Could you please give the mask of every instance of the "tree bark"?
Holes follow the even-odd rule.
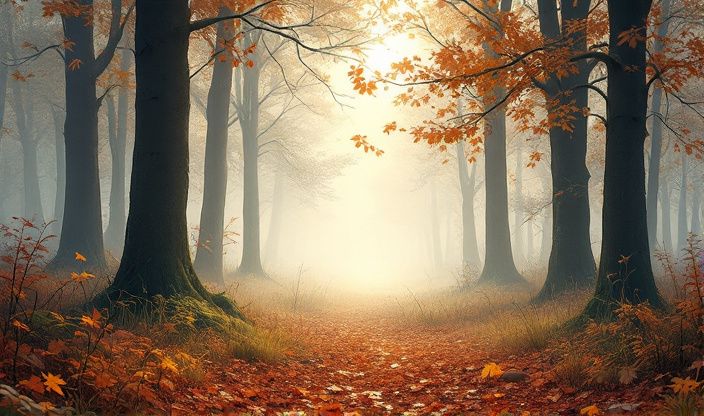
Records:
[[[270,266],[279,260],[279,244],[284,211],[283,206],[285,200],[284,195],[285,184],[283,174],[277,171],[275,180],[272,201],[270,220],[267,239],[264,253],[268,265]]]
[[[440,268],[442,263],[442,248],[440,238],[440,230],[437,193],[437,185],[434,179],[431,179],[430,186],[430,229],[433,263],[436,273]]]
[[[593,283],[596,272],[596,266],[591,246],[590,228],[589,185],[590,174],[586,166],[587,144],[587,118],[581,111],[588,106],[588,89],[577,87],[588,83],[589,73],[585,63],[578,64],[578,73],[561,78],[549,80],[545,91],[548,104],[548,112],[558,112],[565,108],[576,108],[571,114],[572,132],[561,126],[551,126],[549,132],[551,159],[552,199],[552,242],[546,279],[536,299],[542,302],[570,289],[588,286]],[[558,18],[557,3],[553,0],[540,0],[538,4],[541,31],[546,40],[569,39],[571,52],[576,55],[587,50],[585,31],[574,31],[569,23],[586,19],[590,8],[590,1],[560,3],[561,18]]]
[[[207,123],[204,176],[204,189],[197,249],[194,266],[201,278],[218,285],[224,285],[223,268],[223,244],[224,222],[227,182],[227,153],[229,112],[233,70],[232,57],[228,50],[221,51],[234,35],[234,29],[232,21],[224,21],[217,24],[216,47],[214,52],[219,54],[215,60],[206,109]],[[219,11],[221,16],[232,14],[228,9],[223,8]]]
[[[19,140],[22,147],[23,163],[24,216],[40,224],[44,222],[44,218],[41,200],[39,181],[37,158],[37,148],[38,144],[37,139],[33,134],[34,114],[31,97],[26,97],[19,80],[12,83],[12,93],[13,97],[12,104],[16,119],[16,123],[19,136]],[[28,102],[24,98],[29,98]]]
[[[691,212],[691,223],[690,232],[700,237],[702,231],[701,224],[701,208],[702,210],[701,202],[701,187],[694,184],[695,188],[693,192]]]
[[[460,141],[456,146],[458,165],[460,187],[462,200],[462,248],[463,266],[470,265],[475,265],[479,266],[481,262],[478,247],[474,211],[475,184],[476,178],[476,163],[472,163],[471,174],[468,173],[467,159],[465,153],[464,146],[464,142]]]
[[[258,140],[259,118],[259,81],[261,70],[261,59],[259,59],[259,51],[247,56],[254,63],[251,68],[243,67],[239,68],[237,91],[240,97],[238,110],[243,139],[243,235],[242,258],[237,273],[245,275],[265,276],[261,262],[260,231],[260,215],[258,165],[259,149]],[[257,42],[261,36],[261,31],[250,31],[245,37],[246,46]]]
[[[506,139],[506,111],[504,107],[500,106],[485,117],[484,133],[485,175],[485,192],[486,196],[485,211],[485,256],[483,268],[478,281],[481,284],[497,284],[501,285],[520,284],[526,284],[525,280],[518,272],[515,265],[511,244],[508,208],[508,197]],[[491,13],[495,13],[497,5],[500,12],[510,12],[512,5],[512,0],[501,0],[500,4],[484,1],[484,8]],[[485,108],[491,108],[496,100],[502,99],[506,93],[505,88],[494,88],[492,100],[485,100]],[[485,53],[491,55],[496,53],[484,44]]]
[[[648,95],[646,80],[646,43],[638,40],[636,47],[620,41],[619,35],[628,30],[637,29],[639,36],[646,37],[647,19],[651,6],[651,0],[635,0],[628,2],[608,0],[610,32],[609,38],[608,83],[608,97],[602,233],[603,237],[595,294],[584,311],[583,318],[610,319],[619,302],[636,303],[647,302],[654,307],[661,307],[664,303],[658,292],[653,276],[648,239],[645,196],[644,144],[646,135],[646,118]]]
[[[671,220],[672,213],[671,200],[671,190],[668,181],[662,181],[661,188],[659,195],[661,210],[661,226],[663,249],[668,253],[673,253],[673,246]]]
[[[55,148],[56,162],[56,184],[53,214],[53,234],[57,236],[61,234],[63,216],[65,189],[65,175],[66,171],[65,154],[65,139],[63,131],[64,121],[63,112],[56,108],[52,108],[52,115],[54,127]]]
[[[136,0],[136,103],[135,142],[125,245],[119,269],[111,286],[106,289],[105,295],[111,301],[133,297],[150,300],[155,296],[186,296],[213,302],[230,313],[237,313],[234,305],[208,293],[201,284],[193,268],[189,252],[186,213],[188,187],[189,147],[189,90],[188,53],[190,9],[187,0],[172,0],[166,8],[161,0]]]
[[[119,258],[123,251],[126,223],[126,191],[125,187],[126,169],[127,128],[128,120],[128,99],[129,91],[127,85],[121,85],[119,90],[116,110],[112,97],[107,97],[109,122],[113,127],[109,127],[110,133],[110,148],[112,161],[110,198],[109,207],[109,219],[104,238],[106,248],[115,256]],[[120,70],[124,72],[128,71],[131,65],[131,51],[123,50],[121,55]]]
[[[515,157],[515,185],[513,198],[514,204],[514,227],[513,231],[514,241],[513,247],[514,257],[518,264],[525,266],[527,257],[525,253],[525,242],[523,234],[525,230],[522,217],[524,213],[523,206],[523,176],[522,153],[522,143],[520,143],[521,137],[516,144]]]
[[[0,6],[0,22],[3,22],[1,26],[4,27],[0,33],[0,60],[7,60],[10,56],[9,51],[12,46],[11,43],[11,33],[13,25],[12,19],[11,8],[14,6],[9,2],[3,2]],[[3,132],[4,122],[4,116],[5,112],[8,80],[8,66],[0,64],[0,132]],[[0,133],[0,143],[2,138],[2,133]]]
[[[657,248],[657,214],[658,192],[660,185],[660,167],[662,155],[662,140],[663,136],[662,121],[659,116],[662,108],[662,90],[656,83],[651,102],[651,112],[658,115],[652,117],[652,131],[650,137],[651,141],[647,183],[646,200],[646,204],[649,235],[649,244],[651,249]],[[652,50],[652,54],[658,54],[662,52],[664,45],[662,40],[667,34],[669,30],[670,18],[671,0],[662,0],[660,4],[661,6],[661,20],[657,27],[657,37],[653,43]]]
[[[677,255],[682,254],[682,250],[686,247],[689,232],[688,221],[688,205],[687,201],[688,197],[687,187],[688,183],[688,158],[685,152],[681,151],[681,173],[679,193],[677,232]]]
[[[508,193],[506,153],[506,118],[505,109],[500,108],[491,112],[485,119],[485,139],[484,143],[485,165],[485,186],[486,190],[485,221],[486,230],[485,237],[486,251],[483,269],[479,279],[479,283],[500,284],[525,284],[525,280],[518,272],[515,265],[512,251],[508,207]],[[506,92],[499,88],[495,93],[495,97],[503,97]]]
[[[66,173],[65,204],[63,212],[62,231],[56,256],[48,266],[49,271],[75,267],[74,253],[78,252],[87,258],[86,268],[96,271],[106,270],[107,266],[102,236],[102,215],[98,161],[98,104],[96,98],[96,73],[93,26],[85,24],[86,16],[63,16],[64,37],[76,43],[71,49],[65,51],[65,77],[66,115],[64,128],[66,159]],[[80,0],[79,4],[92,11],[92,0]],[[74,63],[76,59],[80,60],[80,66],[76,67]]]

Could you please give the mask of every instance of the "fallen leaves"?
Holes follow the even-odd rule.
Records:
[[[503,372],[500,367],[496,363],[492,362],[485,365],[481,373],[481,377],[484,379],[491,378],[496,378],[500,377],[503,373]]]
[[[44,379],[43,383],[47,391],[52,391],[62,396],[65,396],[60,386],[66,385],[66,382],[59,376],[55,375],[50,372],[46,374],[42,372],[42,376]]]

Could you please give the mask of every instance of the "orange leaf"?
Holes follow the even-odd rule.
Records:
[[[54,375],[51,373],[46,374],[42,372],[42,375],[44,379],[44,384],[46,387],[46,391],[52,391],[62,396],[65,396],[60,386],[67,384],[60,376]]]

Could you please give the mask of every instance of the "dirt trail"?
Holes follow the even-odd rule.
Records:
[[[260,411],[269,414],[295,410],[329,415],[355,411],[361,414],[498,414],[505,409],[516,415],[577,414],[582,407],[595,404],[604,410],[615,403],[638,403],[647,399],[637,397],[638,388],[619,392],[574,391],[559,387],[550,380],[547,354],[534,353],[515,356],[497,351],[486,339],[470,338],[466,330],[451,327],[433,328],[408,325],[375,310],[355,310],[287,319],[284,323],[296,333],[303,333],[307,346],[304,356],[295,355],[280,363],[271,364],[236,361],[225,367],[212,366],[205,382],[196,387],[184,386],[184,391],[172,408],[174,414],[192,414],[194,408],[201,414],[225,412],[231,414]],[[482,366],[495,361],[505,370],[514,368],[528,374],[529,380],[515,383],[481,379]],[[643,404],[634,414],[648,414]]]

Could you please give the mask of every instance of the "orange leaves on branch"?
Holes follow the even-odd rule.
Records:
[[[384,151],[371,144],[367,140],[367,136],[356,134],[351,139],[355,144],[355,148],[363,148],[366,154],[370,151],[378,157],[383,156]]]
[[[367,94],[372,96],[378,88],[376,84],[377,82],[373,80],[371,81],[367,81],[364,75],[364,68],[358,65],[359,66],[351,66],[350,72],[346,73],[353,84],[355,92],[356,91],[361,95]]]
[[[414,70],[414,66],[411,62],[407,57],[404,57],[402,61],[401,62],[393,63],[391,65],[391,69],[398,72],[402,74],[410,73]]]
[[[88,7],[80,5],[77,1],[73,0],[42,0],[43,17],[52,17],[56,15],[64,17],[77,17],[82,15]]]
[[[397,129],[397,123],[394,121],[390,123],[385,125],[383,131],[385,134],[389,134],[393,131],[396,131]]]
[[[94,308],[91,315],[92,316],[84,315],[81,318],[81,324],[89,328],[94,329],[100,329],[102,325],[101,321],[102,315],[98,310]]]

